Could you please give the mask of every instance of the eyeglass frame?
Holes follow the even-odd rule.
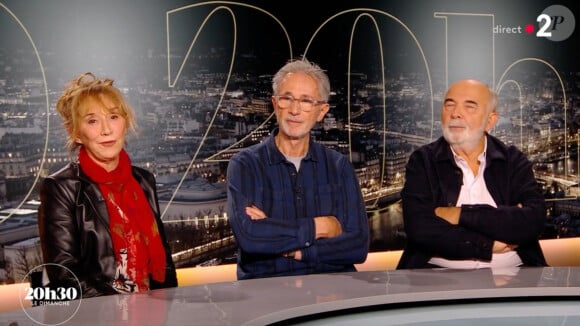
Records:
[[[327,104],[329,102],[317,100],[312,98],[306,97],[295,98],[293,95],[289,94],[285,94],[283,95],[275,95],[271,97],[276,100],[277,106],[284,110],[289,109],[293,106],[295,102],[298,102],[298,107],[301,111],[306,112],[310,112],[317,106]],[[280,98],[285,98],[283,99],[288,100],[292,103],[289,106],[285,107],[281,106],[280,103]],[[308,102],[306,103],[311,102],[312,108],[308,109],[304,109],[302,106],[303,101]]]

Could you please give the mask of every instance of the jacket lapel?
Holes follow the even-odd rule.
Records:
[[[438,180],[442,192],[441,197],[441,204],[448,206],[455,206],[458,200],[463,180],[463,176],[461,170],[457,167],[453,158],[453,154],[447,142],[441,137],[438,142],[437,146],[435,148],[435,162]]]
[[[109,216],[105,200],[97,185],[95,184],[83,173],[78,164],[76,164],[77,171],[80,181],[81,179],[79,192],[77,196],[77,207],[81,207],[85,210],[93,210],[96,216],[96,220],[104,224],[108,229],[109,225]],[[84,214],[78,216],[85,216],[89,212],[84,212]],[[80,196],[86,196],[88,200],[86,200]],[[92,207],[84,207],[86,203]]]

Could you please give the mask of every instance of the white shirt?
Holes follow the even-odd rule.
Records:
[[[488,190],[486,186],[483,174],[486,166],[486,157],[487,139],[485,139],[484,151],[478,156],[479,168],[477,175],[474,175],[471,169],[466,161],[452,150],[454,157],[456,163],[463,173],[463,183],[456,206],[460,207],[464,204],[487,204],[497,208],[497,205]],[[474,259],[468,260],[450,260],[439,257],[434,257],[430,259],[429,263],[443,267],[459,269],[494,268],[507,268],[519,266],[523,263],[516,251],[510,251],[506,253],[492,254],[492,258],[491,262]]]

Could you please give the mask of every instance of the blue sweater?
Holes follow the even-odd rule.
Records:
[[[308,152],[302,160],[298,173],[293,164],[287,161],[274,142],[275,130],[266,141],[247,148],[234,155],[229,163],[227,174],[228,204],[228,215],[239,249],[237,274],[238,279],[319,273],[356,271],[353,264],[364,262],[368,253],[369,241],[368,220],[359,184],[352,166],[345,156],[336,151],[327,148],[311,139]],[[340,221],[343,232],[339,237],[315,239],[314,216],[333,215]],[[253,204],[264,212],[268,218],[251,221],[244,208]],[[303,253],[301,261],[281,255],[298,249]]]

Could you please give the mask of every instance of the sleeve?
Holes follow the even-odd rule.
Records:
[[[405,183],[401,194],[402,198],[404,226],[408,241],[422,251],[428,253],[432,256],[438,256],[450,259],[475,259],[490,260],[492,256],[493,239],[481,233],[460,225],[452,225],[434,215],[434,209],[439,206],[444,206],[437,198],[440,191],[440,179],[446,176],[436,176],[434,165],[427,153],[415,151],[410,157],[406,167]]]
[[[267,218],[253,221],[245,212],[246,207],[252,205],[258,201],[255,194],[255,187],[260,181],[262,177],[258,172],[259,168],[252,164],[253,158],[249,155],[241,155],[232,157],[228,164],[227,177],[228,215],[237,244],[245,252],[257,254],[280,254],[297,249],[297,244],[306,247],[314,244],[314,223],[312,219],[287,220],[276,218]]]
[[[112,287],[92,283],[87,272],[82,269],[80,261],[82,256],[79,230],[77,224],[75,214],[75,191],[70,190],[53,178],[47,178],[42,182],[40,193],[41,204],[39,208],[39,232],[44,261],[51,287],[74,287],[80,290],[84,297],[89,297],[116,293]],[[80,282],[81,289],[77,288]]]
[[[508,169],[509,173],[507,183],[509,194],[509,201],[495,208],[487,205],[463,205],[460,219],[460,226],[480,232],[491,238],[507,243],[520,245],[536,241],[541,234],[545,226],[545,219],[546,211],[544,198],[535,179],[532,168],[532,164],[521,152],[517,151]]]
[[[339,161],[341,178],[339,181],[339,192],[340,196],[338,202],[342,207],[337,210],[338,214],[336,217],[340,221],[343,231],[340,236],[332,238],[325,238],[317,239],[313,246],[307,247],[302,250],[303,255],[302,260],[306,262],[317,262],[340,265],[361,263],[365,261],[369,250],[369,231],[368,218],[365,205],[359,183],[353,167],[346,158],[342,157]]]

